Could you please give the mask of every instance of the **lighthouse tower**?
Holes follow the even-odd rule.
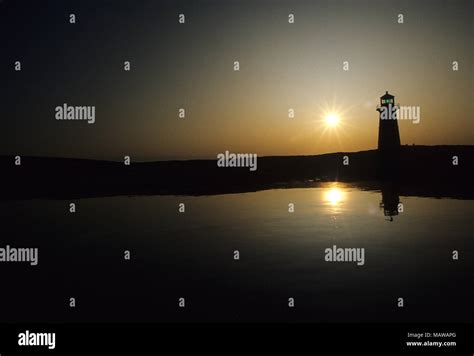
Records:
[[[400,146],[400,137],[398,125],[397,114],[397,108],[394,103],[394,96],[389,94],[387,90],[386,92],[380,99],[380,106],[377,107],[377,111],[379,112],[379,124],[378,147],[378,151],[392,151],[397,150]]]

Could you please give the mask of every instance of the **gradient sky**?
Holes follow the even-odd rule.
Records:
[[[260,155],[308,155],[339,151],[354,151],[377,148],[378,113],[374,109],[387,89],[400,105],[421,106],[421,121],[418,125],[405,121],[399,123],[402,144],[474,144],[473,105],[473,2],[468,0],[420,1],[294,1],[111,1],[44,1],[0,0],[0,72],[1,108],[0,154],[75,157],[120,160],[126,154],[137,160],[215,158],[217,153],[226,151],[256,153]],[[96,106],[96,123],[56,121],[54,108],[63,104]],[[333,108],[340,112],[342,121],[337,130],[327,131],[322,120],[326,111]],[[186,108],[186,119],[177,119],[179,107]],[[22,72],[15,72],[13,65],[16,60],[22,61]],[[178,13],[186,14],[186,24],[178,25]],[[125,73],[122,63],[131,60],[132,70]],[[77,24],[69,24],[69,13],[77,14]],[[241,71],[233,72],[233,60],[240,61]],[[296,22],[288,25],[288,13],[294,13]],[[452,71],[451,62],[459,61],[459,72]],[[294,108],[296,117],[288,119],[288,108]],[[398,13],[404,14],[404,24],[397,24]],[[350,71],[343,71],[342,62],[348,60]]]

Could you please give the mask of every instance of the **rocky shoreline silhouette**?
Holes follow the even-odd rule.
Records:
[[[177,161],[133,162],[128,166],[121,162],[80,159],[21,156],[21,165],[15,166],[15,156],[0,156],[0,163],[3,184],[0,189],[0,200],[43,198],[54,199],[127,195],[147,195],[162,194],[185,195],[205,195],[247,192],[267,189],[316,186],[322,182],[336,181],[350,183],[358,182],[363,189],[378,189],[378,182],[395,181],[400,185],[400,194],[438,197],[473,198],[474,158],[474,145],[454,146],[401,146],[397,158],[396,166],[389,159],[381,165],[382,158],[377,150],[354,152],[342,152],[310,156],[270,156],[258,158],[258,168],[255,172],[245,168],[218,167],[215,160],[189,160]],[[457,157],[457,165],[453,164],[453,156]],[[348,165],[343,163],[348,157]]]

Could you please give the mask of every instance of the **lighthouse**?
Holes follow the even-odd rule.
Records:
[[[387,92],[380,98],[380,106],[376,107],[379,114],[379,123],[378,146],[378,151],[396,151],[400,146],[400,137],[397,118],[398,108],[394,103],[394,96]]]

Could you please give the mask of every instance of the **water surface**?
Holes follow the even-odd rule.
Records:
[[[469,321],[472,314],[474,251],[472,236],[474,201],[398,196],[394,191],[384,189],[383,201],[381,191],[369,191],[340,183],[329,183],[315,188],[277,189],[249,193],[194,197],[184,196],[143,196],[76,199],[77,213],[69,214],[69,200],[30,200],[1,202],[2,227],[1,246],[39,247],[39,265],[35,267],[20,263],[0,264],[2,282],[1,305],[8,305],[1,321],[296,321],[327,322],[397,321],[438,322]],[[325,262],[325,249],[334,246],[365,248],[365,265],[348,262]],[[75,309],[68,308],[68,300],[72,295],[78,301]],[[186,298],[186,308],[178,309],[178,297]],[[123,260],[123,250],[131,250],[131,261]],[[403,297],[406,305],[403,309],[397,307],[398,297]],[[459,261],[452,260],[452,250],[459,250]],[[295,308],[288,308],[289,297],[295,298]],[[185,203],[185,213],[178,213],[178,205]],[[234,261],[234,250],[240,251],[240,261]],[[288,212],[290,203],[294,203],[294,213]]]

